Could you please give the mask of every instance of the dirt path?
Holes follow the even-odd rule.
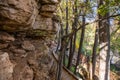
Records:
[[[62,71],[62,80],[83,80],[81,79],[80,79],[71,72],[66,68],[63,66]],[[52,54],[56,62],[58,62],[58,58],[57,54],[54,53],[54,50]]]
[[[75,76],[71,73],[72,72],[66,71],[68,70],[63,67],[62,74],[62,80],[80,80]]]

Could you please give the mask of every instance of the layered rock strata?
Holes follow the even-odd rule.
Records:
[[[51,55],[50,52],[52,44],[54,41],[54,35],[56,34],[59,23],[54,18],[54,14],[57,8],[57,6],[60,1],[56,0],[0,0],[0,80],[55,80],[56,72],[56,64]]]

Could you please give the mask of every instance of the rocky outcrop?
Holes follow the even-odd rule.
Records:
[[[3,37],[3,40],[1,38],[0,44],[6,44],[8,45],[3,47],[5,48],[1,48],[0,55],[0,80],[47,80],[55,80],[57,64],[54,60],[51,55],[51,50],[50,45],[52,45],[51,42],[53,40],[47,39],[33,39],[25,37],[24,40],[21,37],[11,36],[13,34],[6,33],[9,37],[6,38],[6,40],[9,40],[10,37],[14,38],[16,40],[11,40],[8,42],[1,42],[4,41],[5,41]],[[2,33],[6,34],[5,33],[6,32],[0,32]],[[0,36],[4,36],[6,35],[2,35]]]
[[[59,2],[58,0],[0,0],[0,18],[1,16],[0,22],[0,26],[1,30],[5,30],[11,32],[19,31],[32,30],[30,29],[34,30],[37,29],[44,30],[42,29],[47,30],[51,30],[53,29],[53,25],[52,22],[53,24],[52,16],[53,18],[53,13],[56,11],[57,5]]]
[[[3,29],[5,30],[9,30],[9,29],[13,31],[20,29],[25,29],[29,27],[29,25],[35,24],[34,23],[35,19],[38,13],[37,4],[35,1],[36,0],[0,0],[0,18],[1,16],[0,24],[1,24]]]
[[[54,36],[56,33],[59,26],[59,20],[56,19],[54,15],[55,11],[56,11],[57,5],[60,1],[56,0],[0,0],[0,80],[55,80],[56,72],[56,64],[51,55],[51,52],[50,52],[52,44],[54,41]]]

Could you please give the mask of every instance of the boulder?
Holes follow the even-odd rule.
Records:
[[[50,18],[46,18],[39,15],[38,17],[37,15],[37,17],[34,24],[32,28],[34,29],[45,30],[49,31],[53,29],[52,19]]]
[[[54,33],[55,33],[60,30],[60,27],[59,22],[56,21],[51,18],[41,17],[43,16],[38,15],[33,26],[32,27],[33,30],[38,30],[45,31],[49,31],[50,34],[50,31]],[[48,34],[47,33],[47,35],[48,35]]]
[[[0,52],[0,80],[13,80],[12,75],[14,66],[9,59],[9,57],[8,53],[2,52]]]
[[[53,5],[49,4],[44,4],[46,5],[42,5],[40,11],[40,15],[43,15],[41,16],[52,18],[53,16],[53,14],[57,8],[57,5],[53,4],[55,5],[51,4]]]

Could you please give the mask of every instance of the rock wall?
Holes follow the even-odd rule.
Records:
[[[1,30],[5,30],[10,32],[17,31],[22,31],[34,29],[47,30],[53,30],[53,23],[52,25],[53,21],[52,18],[57,8],[57,4],[60,2],[57,0],[0,0],[0,26]]]
[[[0,80],[55,80],[56,74],[56,64],[51,55],[51,46],[55,46],[54,41],[54,37],[56,33],[59,26],[57,25],[59,24],[57,19],[55,17],[55,12],[60,1],[56,0],[0,0]]]

